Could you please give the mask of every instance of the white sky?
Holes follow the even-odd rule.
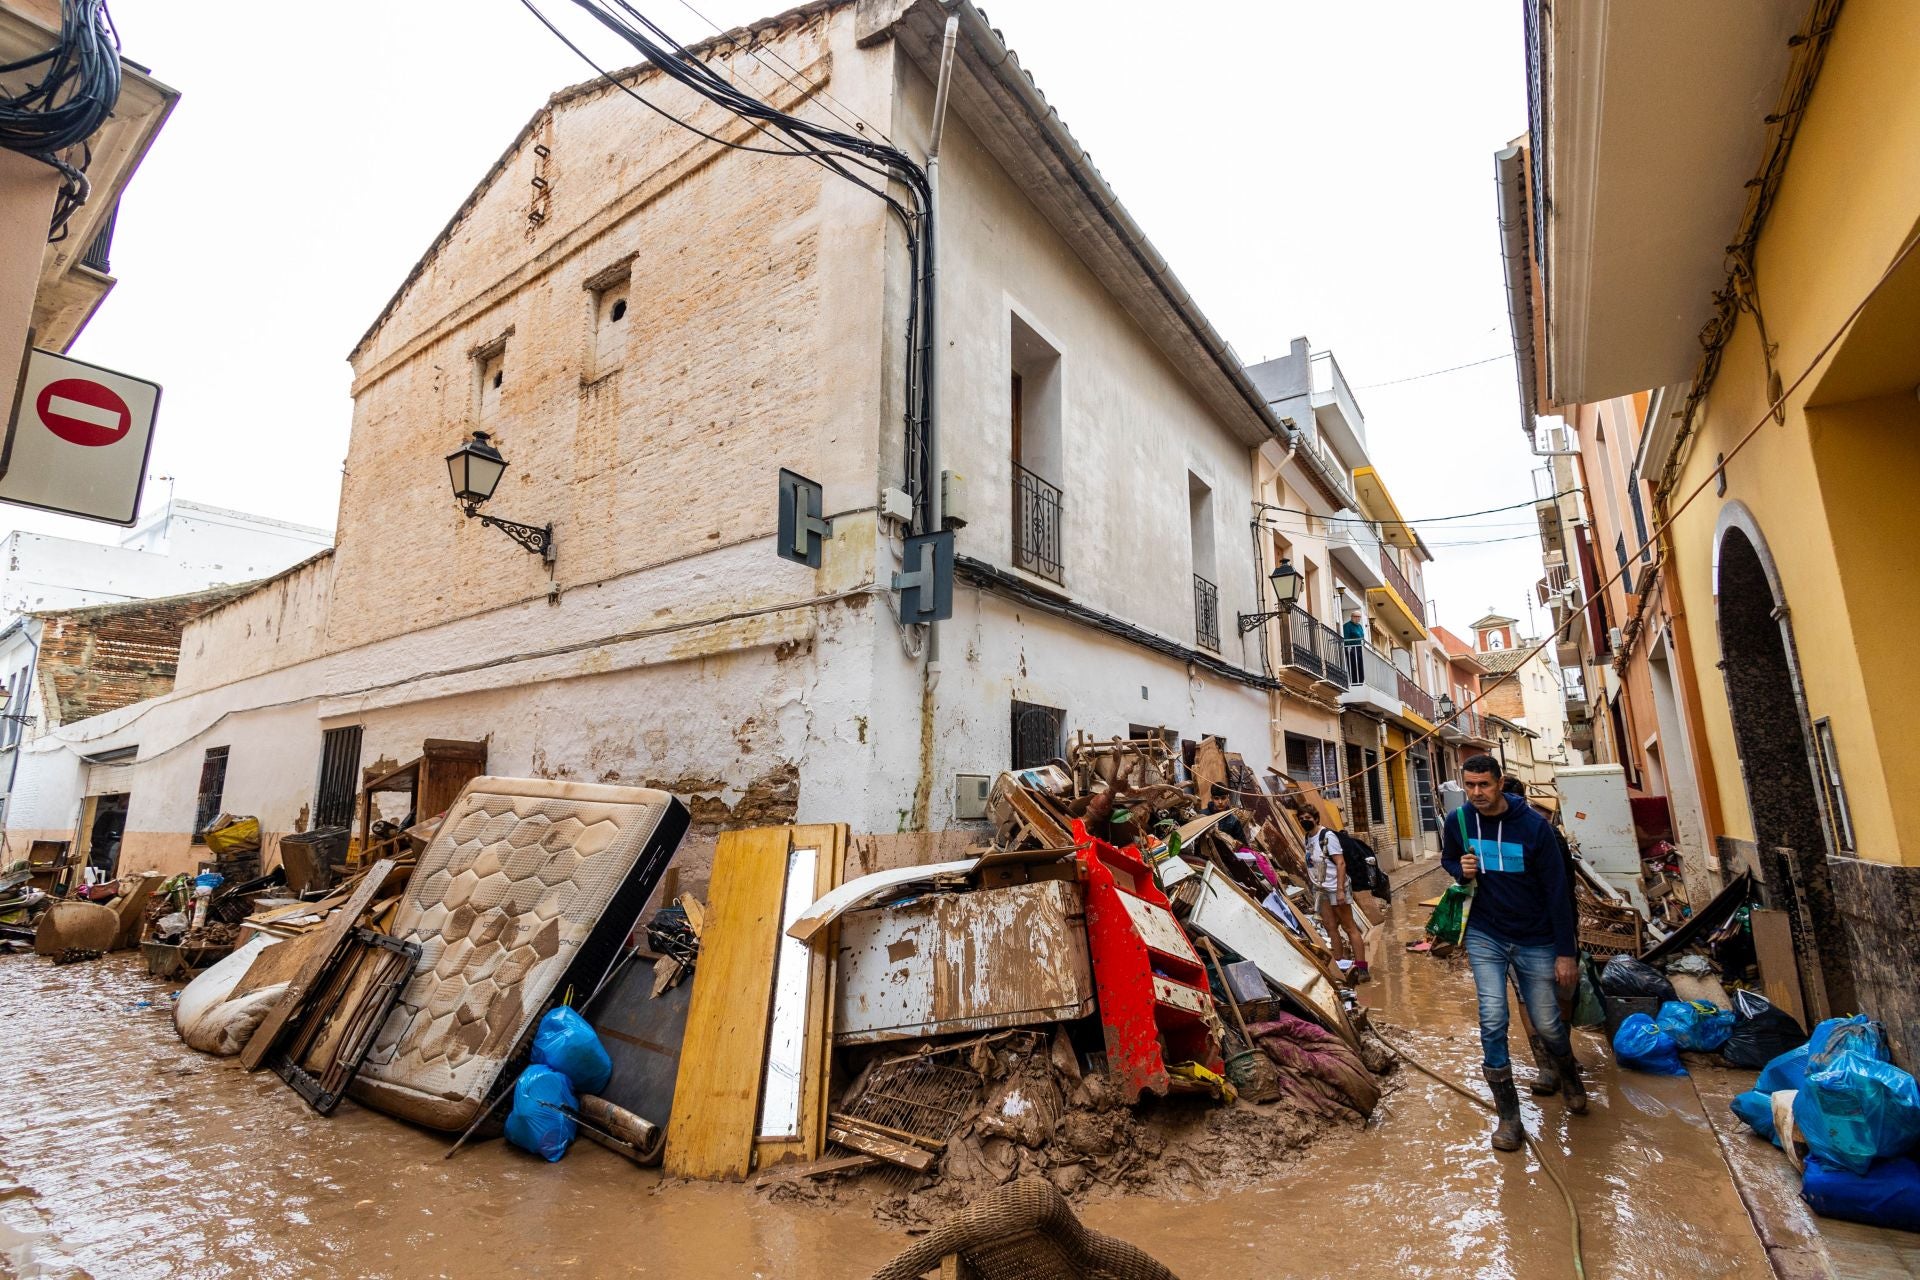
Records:
[[[1208,315],[1246,361],[1284,353],[1296,334],[1334,351],[1366,415],[1370,446],[1404,514],[1417,518],[1502,506],[1533,497],[1510,358],[1391,386],[1376,385],[1509,352],[1496,229],[1492,154],[1525,129],[1520,21],[1510,5],[1240,0],[1179,6],[1133,0],[993,0],[988,14]],[[350,419],[346,354],[449,215],[549,92],[591,74],[514,0],[340,0],[325,6],[247,5],[198,0],[136,5],[115,8],[127,53],[184,96],[129,190],[112,251],[118,285],[71,354],[160,381],[165,390],[151,473],[174,476],[179,496],[332,527]],[[1427,579],[1445,624],[1460,633],[1490,606],[1521,618],[1541,560],[1528,509],[1422,529],[1437,554]],[[118,529],[0,506],[0,524],[110,541]],[[612,66],[635,60],[564,0],[539,2]],[[645,10],[687,42],[712,32],[681,0],[640,0]],[[786,0],[694,0],[703,14],[728,27],[772,12]],[[148,507],[166,500],[168,484],[149,484]]]

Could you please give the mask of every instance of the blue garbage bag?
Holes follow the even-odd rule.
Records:
[[[1864,1174],[1832,1166],[1810,1154],[1805,1163],[1802,1197],[1819,1215],[1911,1232],[1920,1232],[1920,1166],[1908,1157],[1892,1157],[1875,1161]]]
[[[1681,1063],[1675,1039],[1645,1013],[1634,1013],[1623,1020],[1614,1036],[1613,1047],[1616,1057],[1622,1066],[1653,1074],[1676,1076],[1688,1074]]]
[[[1829,1019],[1817,1025],[1809,1041],[1809,1075],[1824,1069],[1840,1054],[1852,1052],[1881,1061],[1889,1060],[1883,1029],[1879,1024],[1863,1015]]]
[[[1662,1029],[1672,1036],[1678,1047],[1683,1050],[1706,1052],[1718,1051],[1732,1033],[1735,1020],[1733,1012],[1703,1001],[1668,1001],[1662,1005],[1655,1020]]]
[[[555,1107],[577,1108],[576,1098],[565,1076],[545,1066],[535,1064],[526,1068],[515,1083],[512,1106],[505,1127],[505,1134],[509,1142],[551,1162],[560,1161],[578,1132],[575,1120]]]
[[[1811,1050],[1807,1044],[1779,1055],[1767,1063],[1759,1074],[1754,1087],[1755,1091],[1765,1095],[1784,1089],[1797,1090],[1805,1088],[1808,1058]]]
[[[1779,1141],[1774,1122],[1770,1095],[1757,1090],[1751,1090],[1735,1096],[1729,1103],[1732,1112],[1756,1133],[1778,1146]]]
[[[1819,1070],[1817,1050],[1809,1066],[1806,1086],[1794,1098],[1794,1119],[1809,1149],[1827,1165],[1864,1175],[1875,1159],[1903,1154],[1920,1142],[1920,1088],[1912,1075],[1891,1063],[1857,1052],[1841,1052]]]
[[[546,1066],[565,1075],[576,1093],[599,1094],[605,1089],[612,1072],[611,1060],[593,1028],[574,1010],[565,1006],[557,1006],[542,1017],[534,1038],[531,1057],[534,1063]]]

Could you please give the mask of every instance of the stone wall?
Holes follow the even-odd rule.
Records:
[[[193,620],[237,598],[246,588],[229,588],[210,592],[41,614],[43,628],[36,670],[44,705],[50,709],[53,723],[67,724],[164,694],[173,689],[183,629]]]

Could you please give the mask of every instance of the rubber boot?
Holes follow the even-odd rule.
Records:
[[[1550,1096],[1561,1092],[1561,1080],[1556,1058],[1551,1054],[1542,1038],[1536,1034],[1530,1034],[1528,1038],[1537,1073],[1529,1084],[1529,1092],[1537,1096]]]
[[[1483,1067],[1484,1077],[1492,1092],[1498,1115],[1498,1123],[1490,1138],[1493,1149],[1500,1151],[1517,1151],[1523,1145],[1524,1135],[1518,1095],[1513,1080],[1511,1067],[1496,1069]]]
[[[1575,1115],[1585,1115],[1588,1111],[1588,1099],[1579,1071],[1577,1060],[1570,1051],[1564,1055],[1555,1055],[1553,1059],[1556,1067],[1562,1094],[1568,1110]]]

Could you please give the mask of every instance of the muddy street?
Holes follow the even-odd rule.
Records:
[[[188,1051],[170,1027],[170,985],[148,979],[134,956],[59,968],[31,956],[0,960],[0,1077],[8,1081],[9,1117],[0,1138],[0,1261],[18,1277],[309,1276],[472,1276],[542,1274],[854,1277],[865,1275],[907,1241],[857,1202],[838,1209],[775,1202],[744,1188],[665,1183],[586,1142],[552,1167],[494,1140],[443,1161],[447,1140],[345,1102],[330,1120],[315,1115],[275,1077]],[[1212,1198],[1097,1198],[1080,1209],[1085,1222],[1144,1246],[1190,1280],[1273,1274],[1532,1277],[1572,1274],[1565,1201],[1530,1155],[1497,1156],[1485,1146],[1486,1117],[1428,1078],[1404,1067],[1368,1129],[1330,1133],[1272,1180]],[[1580,1207],[1590,1277],[1756,1277],[1770,1274],[1761,1247],[1728,1175],[1694,1081],[1623,1074],[1604,1064],[1593,1070],[1594,1113],[1582,1119],[1526,1101],[1529,1128],[1546,1134]],[[1468,974],[1461,968],[1403,951],[1437,882],[1432,876],[1399,893],[1366,1000],[1387,1032],[1443,1074],[1471,1081],[1478,1063]],[[1590,1065],[1605,1058],[1599,1036],[1579,1032],[1578,1051]]]

